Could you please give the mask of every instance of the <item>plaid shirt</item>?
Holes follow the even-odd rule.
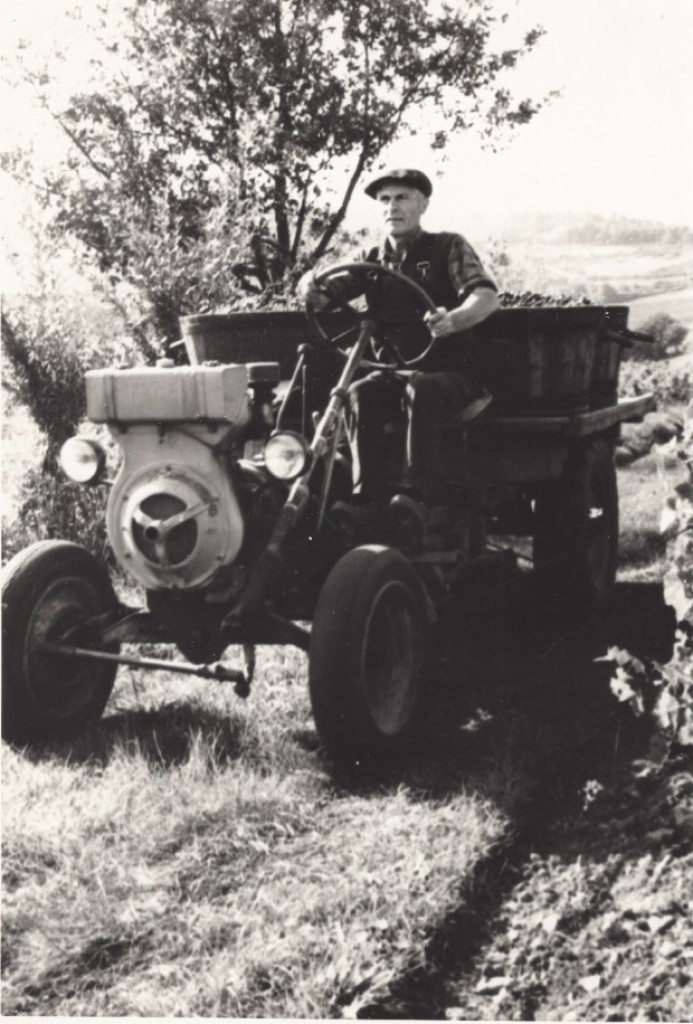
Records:
[[[449,252],[447,270],[452,284],[462,303],[478,286],[498,291],[496,285],[486,271],[478,255],[462,235],[455,235],[452,240]],[[343,276],[333,279],[330,284],[331,290],[340,298],[346,301],[352,300],[363,294],[363,283],[357,275],[345,272]],[[400,272],[407,253],[406,248],[397,253],[388,237],[380,250],[380,258],[383,264],[393,270]],[[355,260],[363,262],[372,262],[372,251],[362,250]]]

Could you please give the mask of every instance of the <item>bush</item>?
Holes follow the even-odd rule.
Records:
[[[84,373],[86,369],[132,360],[137,353],[137,344],[125,336],[112,307],[99,298],[90,287],[84,255],[50,238],[44,211],[34,211],[34,219],[27,226],[34,247],[15,255],[12,261],[17,278],[22,281],[24,290],[7,297],[2,314],[3,387],[15,401],[24,405],[48,442],[44,466],[47,472],[55,473],[57,451],[62,443],[75,432],[85,413]]]
[[[2,313],[2,342],[6,360],[6,372],[4,384],[14,397],[28,408],[36,424],[47,437],[48,443],[46,466],[55,459],[57,449],[75,430],[85,411],[83,373],[77,353],[57,327],[34,333],[30,325],[18,317],[11,318]]]
[[[667,497],[661,520],[661,533],[667,549],[664,583],[664,598],[674,611],[677,625],[672,659],[663,664],[650,660],[641,660],[620,649],[611,649],[606,658],[615,666],[611,687],[617,699],[629,705],[636,715],[647,715],[653,727],[648,759],[655,765],[693,746],[693,678],[690,671],[693,658],[693,460],[690,447],[693,440],[693,404],[688,410],[686,427],[680,444],[673,442],[678,457],[687,469],[686,479],[679,483]],[[670,446],[659,451],[663,460],[668,453]]]
[[[684,349],[684,342],[688,334],[688,329],[681,323],[667,313],[658,313],[646,320],[639,328],[639,332],[652,336],[653,343],[639,342],[631,349],[626,351],[625,357],[627,361],[657,361],[667,359],[683,353]]]
[[[8,523],[3,523],[2,535],[3,563],[35,541],[50,539],[64,539],[80,544],[102,559],[114,564],[107,541],[105,524],[106,488],[99,486],[89,488],[64,479],[49,471],[33,468],[28,471],[22,486],[22,498],[16,517]]]
[[[687,405],[693,398],[693,386],[690,373],[675,369],[666,361],[649,360],[623,363],[620,370],[619,385],[620,393],[625,396],[653,393],[660,406]]]
[[[17,513],[8,521],[3,521],[3,561],[34,541],[53,538],[71,540],[103,556],[106,541],[104,516],[106,496],[103,487],[88,489],[65,479],[56,461],[61,444],[80,429],[85,413],[84,371],[93,368],[137,360],[138,343],[125,335],[113,308],[90,290],[86,267],[79,251],[51,238],[44,211],[35,208],[26,215],[28,233],[33,245],[12,257],[17,278],[23,282],[24,290],[9,296],[2,314],[3,387],[10,397],[9,408],[17,404],[25,407],[47,442],[36,451],[17,467],[22,476]]]

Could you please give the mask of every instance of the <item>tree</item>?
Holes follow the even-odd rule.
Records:
[[[41,455],[42,468],[47,473],[55,473],[60,446],[77,431],[86,409],[84,370],[132,359],[134,346],[127,343],[127,335],[113,310],[94,294],[82,277],[79,254],[47,233],[45,212],[35,206],[24,219],[25,250],[13,254],[9,264],[25,290],[7,294],[0,319],[3,360],[2,387],[11,405],[18,403],[24,406],[45,438],[46,446]],[[136,347],[142,352],[145,346],[143,338]],[[154,359],[158,353],[153,350],[145,354]]]
[[[94,85],[60,104],[53,95],[50,69],[31,67],[26,52],[22,58],[23,73],[72,144],[66,160],[44,183],[45,194],[55,206],[57,229],[81,239],[113,281],[142,276],[141,237],[165,225],[182,260],[205,236],[205,219],[223,203],[227,219],[215,225],[235,241],[231,271],[240,289],[266,296],[281,287],[297,266],[319,259],[334,245],[358,181],[416,113],[432,112],[429,144],[441,148],[451,133],[474,128],[488,142],[531,119],[543,101],[511,98],[506,75],[537,42],[543,30],[531,29],[516,48],[494,49],[491,37],[504,17],[494,13],[495,0],[460,0],[456,7],[424,0],[121,0],[120,17],[114,20],[112,6],[103,10],[97,32],[101,47],[92,60]],[[155,319],[168,337],[176,336],[181,297],[167,288],[151,297]],[[328,191],[339,170],[343,186],[334,200]]]

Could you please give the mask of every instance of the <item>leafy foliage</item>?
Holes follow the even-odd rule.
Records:
[[[58,453],[62,443],[80,429],[86,412],[84,373],[88,369],[135,360],[142,348],[126,338],[121,317],[87,290],[80,276],[79,253],[67,251],[45,235],[45,218],[28,216],[27,226],[33,247],[14,259],[18,278],[23,281],[27,292],[8,296],[2,313],[3,387],[9,398],[9,406],[20,404],[28,410],[44,441],[30,454],[19,491],[19,506],[9,522],[3,522],[3,561],[34,541],[52,538],[70,539],[103,556],[105,541],[104,511],[106,498],[102,488],[86,489],[66,480],[58,465]],[[107,444],[105,430],[100,440]],[[8,447],[4,453],[8,462]]]
[[[619,388],[622,395],[639,395],[653,393],[661,406],[685,405],[693,399],[693,385],[690,374],[673,366],[667,361],[648,361],[638,362],[627,361],[621,365],[619,380]]]
[[[9,374],[4,385],[29,408],[37,424],[47,434],[49,446],[46,458],[48,463],[55,458],[56,450],[74,431],[85,411],[81,365],[75,350],[64,344],[65,340],[56,329],[49,327],[37,335],[33,335],[29,326],[20,320],[13,321],[2,313],[2,344],[9,363]]]
[[[509,291],[499,292],[499,300],[502,308],[526,308],[559,307],[582,305],[591,305],[591,300],[586,296],[577,297],[569,294],[552,295],[526,290],[520,293]]]
[[[665,664],[636,658],[629,653],[615,648],[610,650],[606,658],[616,665],[611,687],[617,699],[628,704],[637,715],[650,715],[655,728],[650,747],[650,756],[654,762],[661,762],[676,748],[693,746],[693,676],[690,671],[693,660],[693,459],[690,452],[693,439],[693,406],[690,406],[685,434],[676,452],[687,468],[687,478],[668,496],[662,516],[661,531],[667,543],[667,567],[664,583],[665,600],[675,611],[677,627],[672,658]]]
[[[85,415],[85,393],[83,377],[85,370],[136,358],[137,349],[127,337],[122,320],[90,291],[81,273],[80,253],[46,237],[46,218],[34,209],[27,218],[26,229],[33,246],[13,259],[17,274],[26,291],[7,296],[2,314],[2,347],[4,358],[3,389],[15,400],[24,405],[47,440],[44,468],[51,473],[55,468],[57,451],[63,442],[74,433]]]
[[[106,493],[103,487],[89,488],[67,480],[56,469],[53,473],[33,467],[27,472],[22,488],[23,496],[17,515],[9,525],[3,524],[3,562],[7,561],[17,553],[36,541],[51,539],[70,540],[86,548],[115,568],[115,559],[109,555],[105,523]]]
[[[492,34],[500,19],[491,0],[468,0],[462,8],[427,4],[421,0],[236,0],[126,0],[103,11],[95,34],[102,47],[92,60],[92,84],[62,103],[51,71],[33,64],[25,49],[20,68],[71,143],[68,159],[46,177],[45,194],[55,210],[55,228],[82,241],[111,279],[145,286],[157,326],[170,342],[177,334],[177,315],[185,298],[180,278],[193,276],[209,236],[209,215],[221,220],[217,227],[232,240],[223,262],[227,303],[240,289],[257,295],[286,286],[295,267],[324,255],[336,239],[358,180],[417,111],[434,109],[433,144],[443,146],[448,135],[473,126],[487,142],[533,118],[542,101],[511,98],[506,75],[540,38],[541,29],[531,29],[515,49],[493,49]],[[170,265],[148,266],[145,241],[155,235],[169,242]],[[329,195],[328,179],[343,170],[343,187],[336,197]],[[24,156],[12,153],[4,163],[16,171]]]
[[[630,350],[626,350],[625,356],[626,360],[638,361],[647,360],[664,360],[680,354],[684,351],[684,343],[688,335],[688,329],[668,313],[661,312],[654,315],[641,324],[639,331],[652,337],[653,343],[639,342]]]

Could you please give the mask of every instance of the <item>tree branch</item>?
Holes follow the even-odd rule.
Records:
[[[82,154],[93,169],[99,174],[109,180],[111,180],[112,175],[110,170],[96,161],[85,146],[79,139],[77,135],[65,124],[60,116],[47,107],[49,113],[59,125],[75,146]]]

